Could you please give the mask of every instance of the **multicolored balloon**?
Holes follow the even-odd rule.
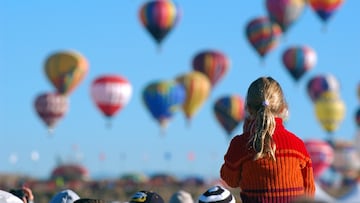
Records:
[[[180,84],[173,80],[162,81],[158,81],[152,82],[146,86],[142,93],[142,98],[145,105],[150,112],[153,118],[157,120],[163,130],[166,128],[170,120],[173,118],[174,114],[180,110],[182,105],[185,100],[186,93],[184,87]]]
[[[176,4],[169,0],[153,0],[149,1],[142,5],[139,11],[139,17],[142,24],[151,35],[159,46],[168,34],[177,24],[180,18],[180,9]]]
[[[217,99],[214,105],[213,109],[217,120],[227,133],[228,137],[230,138],[233,131],[244,119],[245,118],[245,114],[244,99],[241,97],[237,95],[230,95],[226,96],[223,96]]]
[[[280,26],[283,33],[286,33],[291,25],[296,21],[303,12],[304,8],[305,8],[306,2],[305,0],[266,0],[266,7],[270,20],[276,23]]]
[[[321,94],[327,91],[335,92],[339,92],[340,90],[340,86],[339,82],[335,76],[331,74],[319,74],[315,76],[314,76],[308,81],[307,86],[307,91],[308,95],[314,103],[321,95]]]
[[[223,52],[215,50],[205,50],[196,54],[194,58],[193,59],[192,64],[193,70],[199,71],[205,74],[209,78],[213,88],[224,76],[227,73],[230,66],[230,63],[228,58]]]
[[[92,100],[100,111],[108,118],[112,118],[121,110],[126,106],[131,98],[132,94],[132,86],[128,80],[122,76],[114,74],[109,74],[100,76],[94,79],[91,85],[90,91]]]
[[[278,45],[280,36],[282,35],[281,29],[278,25],[272,22],[266,17],[260,17],[253,19],[247,24],[246,29],[246,35],[247,39],[251,45],[256,51],[260,56],[262,58],[263,58]]]
[[[305,145],[306,148],[309,154],[312,161],[313,172],[315,177],[315,179],[319,179],[319,177],[323,174],[325,170],[329,168],[333,162],[334,158],[334,150],[330,144],[326,141],[318,139],[309,139],[304,141]]]
[[[75,51],[61,51],[52,54],[46,59],[45,66],[45,72],[47,77],[59,93],[67,95],[71,93],[79,84],[84,78],[88,71],[88,63],[85,57],[79,53]]]
[[[185,114],[188,121],[190,121],[198,111],[200,108],[205,102],[210,94],[211,90],[211,83],[207,76],[204,74],[198,71],[192,71],[185,74],[181,75],[176,78],[176,81],[183,85],[185,87],[186,95],[185,100],[182,106],[182,109]]]
[[[46,125],[49,131],[49,133],[52,133],[56,125],[64,116],[68,110],[69,103],[67,97],[63,95],[58,93],[49,92],[47,93],[43,93],[38,95],[35,99],[34,106],[38,116],[39,116]]]
[[[357,148],[352,141],[338,140],[335,142],[334,151],[334,160],[332,165],[334,169],[344,175],[348,174],[351,171],[356,174],[360,168],[360,157]]]
[[[308,1],[309,5],[312,9],[323,22],[326,23],[330,18],[339,8],[342,4],[343,4],[344,0],[310,0]]]
[[[288,71],[295,81],[299,81],[300,79],[303,75],[314,67],[317,61],[317,57],[316,53],[311,47],[307,46],[291,46],[286,49],[283,53],[282,57],[282,61]]]
[[[321,94],[320,98],[316,100],[315,105],[315,111],[316,117],[322,126],[324,130],[325,130],[329,133],[331,133],[335,131],[343,120],[345,115],[345,110],[346,108],[344,103],[340,98],[337,92],[328,91]]]
[[[355,122],[358,128],[359,127],[360,129],[360,107],[358,107],[357,111],[355,113]]]

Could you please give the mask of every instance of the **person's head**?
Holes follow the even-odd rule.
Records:
[[[279,83],[271,77],[260,77],[252,82],[249,87],[247,92],[246,101],[246,110],[249,115],[254,121],[254,125],[251,130],[252,136],[249,142],[254,149],[256,153],[255,160],[265,156],[269,156],[275,160],[275,151],[276,147],[274,142],[273,144],[272,135],[275,128],[275,117],[283,117],[287,112],[288,106],[286,101],[281,87]]]
[[[85,198],[81,198],[73,202],[76,203],[105,203],[104,200],[99,199]]]
[[[150,191],[146,191],[142,190],[135,193],[131,198],[129,202],[130,203],[164,203],[164,201],[163,199],[158,193]]]
[[[169,203],[194,203],[194,201],[190,193],[187,192],[183,190],[180,190],[176,192],[170,197]]]
[[[79,199],[80,199],[79,195],[77,194],[73,191],[69,189],[66,189],[59,192],[55,195],[53,197],[50,201],[50,203],[72,203]]]
[[[231,194],[231,192],[222,186],[214,186],[210,188],[198,197],[198,203],[235,203],[236,201],[235,197]]]

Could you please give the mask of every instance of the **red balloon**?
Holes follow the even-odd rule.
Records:
[[[121,76],[117,75],[104,75],[99,77],[94,80],[91,86],[91,94],[92,98],[96,105],[105,116],[110,117],[114,116],[117,112],[121,110],[129,101],[132,93],[132,87],[128,80]]]
[[[328,142],[321,140],[315,139],[312,139],[304,141],[306,148],[312,160],[312,164],[315,178],[319,178],[322,174],[332,163],[334,159],[334,150]]]

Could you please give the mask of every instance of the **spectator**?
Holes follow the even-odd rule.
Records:
[[[236,201],[235,197],[232,195],[230,191],[225,188],[221,186],[214,186],[210,188],[209,189],[199,196],[198,203],[235,203]]]
[[[183,190],[180,190],[176,192],[170,197],[169,203],[194,203],[194,201],[190,193],[187,192]]]

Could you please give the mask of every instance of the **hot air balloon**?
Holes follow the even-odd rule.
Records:
[[[284,51],[282,57],[283,64],[284,64],[287,70],[295,81],[299,81],[300,79],[303,75],[314,67],[317,61],[317,58],[316,53],[311,47],[307,46],[291,46]]]
[[[355,122],[358,128],[359,127],[360,129],[360,106],[355,113]]]
[[[67,97],[58,93],[49,92],[47,93],[43,93],[38,95],[35,100],[34,105],[36,111],[38,116],[39,116],[46,125],[49,131],[49,133],[52,133],[56,125],[64,116],[68,110],[68,106],[69,106]]]
[[[151,83],[147,85],[143,91],[142,95],[143,101],[145,105],[150,112],[153,118],[157,120],[163,130],[166,128],[169,122],[177,111],[181,110],[181,106],[185,100],[186,93],[184,87],[180,84],[173,80],[164,81],[156,81]]]
[[[119,75],[111,74],[106,75],[98,76],[92,83],[90,91],[92,99],[98,108],[103,114],[105,116],[110,119],[114,116],[127,105],[132,95],[132,87],[127,79]],[[110,121],[108,124],[111,125]]]
[[[168,34],[177,24],[180,18],[180,9],[176,4],[169,0],[153,0],[149,1],[142,5],[139,11],[139,17],[142,24],[154,39],[159,46],[159,48],[164,39]]]
[[[296,21],[303,12],[305,5],[306,1],[304,0],[266,0],[266,9],[268,13],[270,20],[278,24],[281,28],[283,33],[286,33],[291,25]]]
[[[320,97],[315,103],[315,111],[316,117],[322,126],[324,130],[330,133],[334,132],[339,126],[342,121],[343,121],[345,113],[345,104],[340,98],[337,92],[328,91],[323,93],[322,93]]]
[[[308,1],[309,5],[319,18],[325,23],[327,23],[328,22],[330,18],[339,8],[342,4],[343,4],[344,0],[310,0]]]
[[[321,95],[323,93],[327,91],[335,92],[339,92],[340,88],[339,82],[335,76],[331,74],[321,74],[314,76],[308,81],[307,86],[307,92],[312,101],[315,102]]]
[[[236,127],[243,121],[245,116],[244,99],[237,95],[227,95],[229,96],[224,96],[217,99],[214,105],[213,109],[217,120],[220,124],[225,130],[229,138],[231,137],[231,134]]]
[[[176,78],[176,82],[177,81],[185,87],[185,89],[186,95],[185,100],[182,106],[182,109],[185,114],[188,121],[189,122],[194,116],[207,99],[210,93],[211,89],[211,85],[210,81],[207,76],[202,73],[198,71],[191,71],[191,72],[181,75]]]
[[[267,17],[259,17],[254,19],[253,19],[247,24],[246,29],[246,35],[247,39],[251,45],[256,51],[260,56],[262,58],[263,58],[272,50],[277,46],[279,42],[279,38],[282,32],[281,33],[281,28],[276,24],[272,23]]]
[[[318,139],[310,139],[304,141],[307,150],[309,154],[312,161],[313,171],[315,178],[316,179],[320,179],[319,178],[324,172],[324,171],[330,167],[334,159],[334,151],[331,145],[326,141]]]
[[[209,78],[213,88],[221,79],[222,79],[227,72],[229,68],[230,64],[228,57],[223,53],[219,51],[215,50],[205,50],[198,53],[197,53],[193,59],[192,64],[193,70],[199,71],[205,74]]]
[[[79,84],[84,78],[88,71],[88,63],[85,57],[79,53],[75,51],[61,51],[52,54],[46,59],[45,66],[45,72],[47,77],[59,93],[67,95],[71,93]]]
[[[338,140],[335,142],[334,151],[334,160],[332,164],[332,167],[337,171],[346,176],[351,174],[351,172],[356,176],[358,176],[358,171],[360,168],[360,157],[357,149],[353,142],[349,141],[342,140]]]

